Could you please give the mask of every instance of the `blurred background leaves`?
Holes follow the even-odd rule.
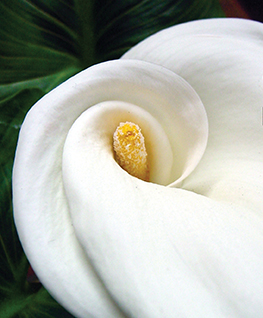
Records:
[[[72,317],[49,294],[33,274],[28,272],[30,268],[19,241],[13,219],[11,181],[13,160],[20,127],[27,112],[33,104],[45,94],[65,80],[83,69],[100,62],[111,59],[117,59],[130,48],[153,33],[176,24],[198,19],[218,17],[247,14],[242,6],[237,11],[236,0],[230,0],[232,7],[227,5],[226,1],[209,0],[76,0],[1,0],[0,5],[0,122],[0,266],[0,318],[37,318]]]

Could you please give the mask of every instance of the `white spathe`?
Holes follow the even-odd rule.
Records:
[[[96,178],[101,185],[109,177],[111,182],[125,187],[121,181],[122,176],[137,180],[120,168],[113,158],[112,141],[114,131],[121,121],[133,121],[140,126],[145,136],[149,156],[151,181],[166,185],[170,183],[177,185],[194,170],[205,150],[208,136],[208,124],[205,109],[198,96],[188,83],[172,72],[159,66],[136,60],[116,60],[97,65],[82,72],[67,81],[42,98],[29,112],[21,128],[14,166],[13,179],[14,211],[16,224],[22,244],[29,259],[40,280],[56,299],[76,315],[82,317],[117,317],[123,315],[113,301],[83,250],[76,237],[76,230],[72,224],[69,196],[65,195],[66,182],[62,178],[62,160],[65,142],[72,125],[83,112],[89,115],[88,131],[81,134],[93,146],[85,158],[87,166],[93,171],[107,169],[102,179],[98,174]],[[94,182],[94,193],[93,198],[98,204],[107,197]],[[101,168],[99,158],[110,152],[110,160]],[[82,178],[92,181],[91,177],[83,172]],[[115,177],[110,177],[112,163]],[[69,164],[74,166],[76,162],[72,157]],[[119,204],[111,199],[112,207]],[[93,210],[94,203],[90,202],[89,208]],[[80,145],[81,139],[76,141],[76,145]],[[95,157],[94,163],[88,162]],[[120,197],[121,201],[125,201],[125,197]],[[110,186],[107,191],[111,193]]]
[[[263,184],[262,186],[263,170],[262,164],[263,160],[263,119],[262,115],[263,97],[263,24],[254,21],[238,19],[210,19],[182,24],[162,31],[142,42],[125,54],[123,58],[136,58],[164,66],[174,71],[188,81],[197,92],[205,106],[209,121],[209,136],[207,149],[201,163],[191,176],[182,187],[217,200],[245,205],[262,215],[263,211],[262,206]]]
[[[20,238],[30,261],[42,281],[55,298],[78,317],[140,317],[144,318],[191,317],[240,318],[263,317],[263,222],[262,217],[263,171],[261,109],[263,98],[263,25],[256,22],[234,19],[211,19],[183,24],[162,31],[145,40],[127,53],[123,60],[110,62],[93,67],[75,76],[44,97],[30,111],[21,130],[13,173],[15,219]],[[118,166],[113,158],[111,142],[112,127],[128,113],[141,123],[150,139],[159,136],[157,151],[150,154],[157,172],[155,181],[169,186],[144,182],[129,175]],[[157,66],[130,59],[139,59],[164,66],[179,74],[191,84],[200,96],[207,112],[209,124],[209,139],[204,156],[207,134],[206,114],[198,97],[188,84],[171,72]],[[169,162],[163,180],[160,166],[163,161]],[[176,93],[173,105],[173,89]],[[160,151],[161,158],[155,158]]]

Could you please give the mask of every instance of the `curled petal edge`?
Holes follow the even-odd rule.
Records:
[[[197,94],[184,80],[164,68],[145,62],[128,60],[124,61],[120,60],[103,63],[90,68],[73,77],[42,98],[29,112],[21,128],[16,154],[13,173],[14,216],[20,239],[29,260],[41,281],[54,297],[66,308],[78,317],[94,316],[113,317],[123,317],[122,313],[101,281],[89,260],[77,238],[69,212],[62,176],[62,156],[64,145],[68,132],[75,121],[86,109],[97,104],[112,101],[130,103],[150,113],[154,120],[159,122],[166,138],[166,145],[170,144],[170,153],[171,169],[170,178],[162,183],[177,185],[195,168],[201,158],[206,146],[208,131],[207,117],[203,106]],[[168,157],[163,151],[159,154],[164,160]],[[176,152],[176,161],[173,157]],[[161,150],[163,145],[159,142]]]

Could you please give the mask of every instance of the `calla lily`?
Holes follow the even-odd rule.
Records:
[[[256,22],[234,19],[212,19],[178,25],[155,34],[126,53],[121,60],[108,62],[91,67],[65,82],[41,99],[29,112],[21,129],[16,155],[13,176],[13,188],[15,219],[21,241],[28,257],[40,280],[59,302],[78,317],[261,317],[263,310],[263,276],[262,167],[263,129],[261,125],[261,111],[263,96],[262,25]],[[145,182],[130,175],[119,166],[114,159],[112,147],[112,136],[117,124],[127,120],[135,121],[144,132],[150,165],[150,182]]]

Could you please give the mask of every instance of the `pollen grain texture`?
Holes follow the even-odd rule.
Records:
[[[115,155],[115,159],[120,166],[126,171],[133,176],[145,181],[149,181],[149,172],[147,156],[144,137],[139,126],[136,124],[129,122],[120,123],[114,133],[113,138],[113,147]]]

